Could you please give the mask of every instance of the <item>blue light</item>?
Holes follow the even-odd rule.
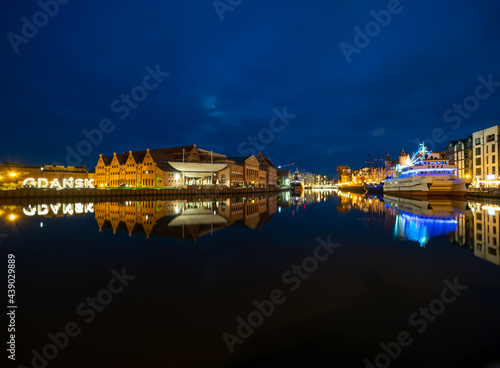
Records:
[[[425,217],[399,210],[400,214],[396,215],[396,222],[394,230],[394,236],[396,239],[407,240],[418,242],[421,246],[425,246],[431,237],[445,235],[453,231],[455,231],[458,224],[458,220],[452,217],[447,218],[439,217]]]

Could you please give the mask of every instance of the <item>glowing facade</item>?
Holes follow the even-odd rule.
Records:
[[[0,185],[10,185],[19,187],[23,187],[29,181],[29,186],[48,187],[54,182],[54,188],[63,187],[63,182],[67,183],[65,187],[76,187],[80,188],[87,187],[84,183],[88,183],[89,175],[85,166],[79,167],[70,166],[48,165],[33,166],[8,163],[0,164]],[[78,179],[78,186],[74,185]],[[39,186],[40,179],[41,181]]]
[[[499,176],[499,167],[498,152],[499,146],[500,124],[492,127],[479,131],[473,133],[473,165],[474,185],[478,186],[493,187],[498,187],[500,183]]]
[[[228,158],[227,156],[198,148],[196,145],[141,151],[132,151],[122,154],[115,153],[111,156],[100,155],[98,162],[95,168],[94,180],[96,187],[117,187],[121,186],[134,187],[177,187],[211,185],[217,185],[227,187],[233,187],[245,185],[266,186],[268,179],[265,170],[260,170],[258,160],[253,156]]]

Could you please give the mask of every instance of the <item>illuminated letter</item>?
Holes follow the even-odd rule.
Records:
[[[76,179],[75,182],[75,188],[83,188],[84,180],[82,179]]]
[[[28,178],[24,180],[23,185],[24,186],[28,185],[31,186],[36,186],[36,182],[34,178]]]
[[[73,204],[68,204],[66,205],[67,206],[63,205],[63,214],[66,214],[73,215]]]
[[[94,179],[85,179],[84,183],[84,187],[87,188],[94,188],[93,183]]]
[[[55,187],[59,189],[62,189],[62,187],[58,179],[54,179],[50,186],[50,188],[54,188]]]
[[[85,213],[89,212],[92,213],[94,212],[93,205],[93,203],[89,203],[85,205]]]
[[[79,203],[76,203],[75,206],[75,212],[79,214],[82,213],[83,213],[83,204]]]
[[[36,213],[36,207],[32,207],[30,204],[28,207],[30,210],[31,211],[27,211],[25,206],[24,208],[23,206],[23,211],[25,215],[30,216],[34,216]]]
[[[67,179],[63,179],[63,188],[74,188],[74,179],[71,177]]]
[[[49,184],[49,181],[47,179],[43,178],[39,178],[38,181],[38,187],[41,188],[47,188]]]
[[[59,210],[61,206],[61,205],[59,202],[58,204],[54,206],[54,205],[51,204],[50,206],[53,212],[53,213],[57,215]]]
[[[48,206],[44,204],[42,205],[38,205],[38,215],[40,216],[47,215],[49,211],[48,210]]]

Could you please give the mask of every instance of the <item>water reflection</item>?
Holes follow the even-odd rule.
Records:
[[[90,202],[86,203],[77,202],[79,203],[55,203],[33,204],[27,204],[23,206],[15,205],[0,205],[0,220],[9,221],[13,221],[18,220],[24,217],[42,217],[46,218],[69,217],[77,215],[85,216],[85,214],[92,213],[94,212],[94,203]]]
[[[241,198],[229,198],[221,200],[201,199],[182,199],[166,201],[140,201],[96,203],[94,207],[96,220],[100,231],[111,228],[114,233],[125,231],[131,236],[138,233],[146,234],[147,239],[151,236],[164,236],[196,240],[197,237],[237,224],[241,224],[252,229],[263,227],[276,213],[278,200],[276,196],[271,197]]]
[[[389,196],[380,196],[330,191],[306,190],[299,197],[287,192],[276,195],[258,196],[251,198],[211,198],[199,199],[186,197],[177,199],[83,203],[49,203],[14,205],[0,205],[0,222],[14,222],[33,217],[49,218],[94,215],[99,231],[111,231],[115,234],[125,231],[130,236],[143,233],[147,238],[158,236],[180,238],[195,241],[199,237],[232,226],[243,226],[253,229],[262,229],[276,214],[287,208],[290,215],[294,216],[309,205],[325,202],[332,197],[338,197],[337,212],[340,214],[352,211],[359,211],[368,215],[360,220],[369,225],[375,224],[397,240],[408,240],[413,241],[425,248],[433,237],[446,237],[451,245],[468,249],[476,256],[500,266],[500,204],[493,202],[477,202],[446,199],[413,200]]]
[[[299,197],[293,196],[288,192],[270,196],[261,196],[250,198],[228,198],[216,200],[210,199],[182,199],[166,201],[113,202],[99,203],[94,204],[95,216],[100,232],[111,227],[114,233],[125,231],[131,236],[137,233],[144,233],[148,239],[151,236],[164,236],[195,240],[200,236],[214,232],[229,226],[241,225],[253,229],[262,229],[282,207],[289,207],[304,208],[306,204],[310,204],[325,201],[328,197],[333,195],[333,191],[306,191]]]
[[[417,200],[386,196],[382,197],[339,192],[338,212],[345,212],[356,210],[372,214],[379,222],[383,222],[387,230],[392,232],[395,239],[414,241],[424,248],[432,237],[446,236],[451,245],[465,248],[472,252],[478,257],[500,266],[500,256],[499,249],[500,205],[498,204],[463,201],[446,198],[423,200]]]

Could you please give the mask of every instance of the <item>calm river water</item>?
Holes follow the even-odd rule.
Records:
[[[6,271],[9,253],[15,257],[15,360],[10,366],[41,367],[392,367],[500,367],[500,203],[446,200],[412,201],[389,197],[382,198],[328,191],[308,191],[300,198],[290,197],[289,193],[251,198],[212,198],[92,203],[57,203],[0,205],[0,247]],[[7,297],[6,281],[1,287]],[[6,330],[11,320],[4,318]]]

